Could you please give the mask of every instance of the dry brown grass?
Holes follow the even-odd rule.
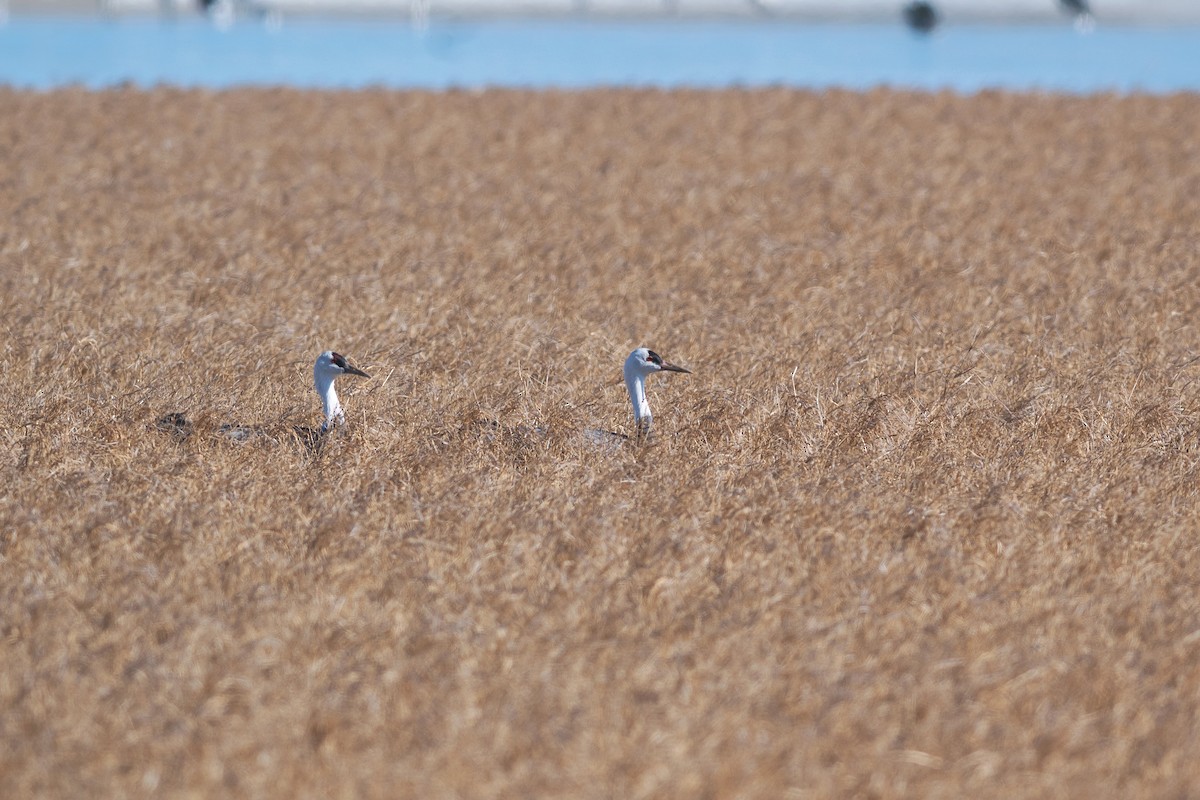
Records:
[[[0,280],[4,292],[0,456],[0,782],[7,797],[830,797],[1183,796],[1200,781],[1199,393],[1200,98],[746,92],[428,93],[163,90],[0,94]],[[318,420],[310,360],[333,346],[376,375],[342,388],[352,425],[314,457],[285,437],[236,446],[211,433],[226,420],[286,427]],[[632,345],[649,344],[696,373],[652,382],[659,441],[598,453],[574,433],[590,424],[630,430],[619,365]],[[478,436],[477,419],[552,427],[547,440]],[[178,409],[195,421],[198,433],[183,443],[153,430],[158,416]]]

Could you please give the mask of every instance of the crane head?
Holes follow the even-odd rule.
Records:
[[[351,365],[343,355],[332,351],[325,351],[317,359],[314,370],[317,375],[332,378],[345,374],[370,377],[368,373]]]
[[[690,374],[690,370],[667,362],[657,353],[645,347],[641,347],[632,351],[626,361],[625,368],[627,374],[631,372],[643,376],[659,372],[674,372]]]

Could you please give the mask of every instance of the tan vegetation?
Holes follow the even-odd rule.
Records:
[[[156,91],[0,93],[0,279],[3,307],[0,480],[0,782],[7,797],[837,797],[1183,796],[1200,781],[1200,617],[1197,613],[1200,303],[1200,98],[769,92],[387,93]],[[374,376],[340,386],[350,423],[314,455],[283,433],[236,445],[216,433],[225,422],[279,429],[320,421],[311,360],[334,347]],[[648,447],[593,448],[578,433],[590,425],[632,430],[619,365],[641,343],[695,372],[649,382],[659,439]],[[184,412],[197,432],[181,441],[154,428],[165,412]]]

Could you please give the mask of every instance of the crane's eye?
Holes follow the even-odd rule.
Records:
[[[342,355],[333,352],[331,359],[332,363],[336,366],[343,369],[347,369],[347,363],[345,359]]]
[[[654,364],[658,365],[662,365],[662,358],[656,353],[652,351],[649,351],[647,356],[649,361]]]

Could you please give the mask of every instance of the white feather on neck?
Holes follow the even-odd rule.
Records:
[[[344,414],[335,389],[335,375],[322,371],[315,371],[314,378],[316,391],[321,397],[325,419],[322,425],[322,431],[327,430],[334,425],[344,423]]]
[[[646,394],[645,377],[632,355],[626,362],[624,369],[625,381],[633,409],[637,431],[642,435],[648,434],[652,423],[652,415]]]

